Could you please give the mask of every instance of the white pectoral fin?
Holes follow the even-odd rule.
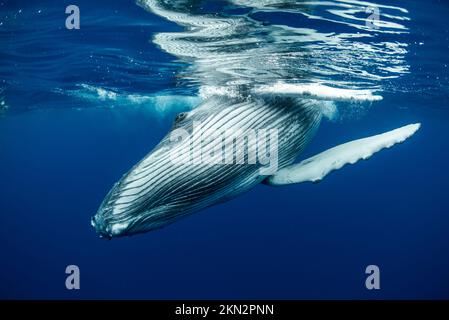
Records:
[[[276,174],[271,176],[266,179],[266,183],[270,185],[281,185],[305,182],[307,181],[316,182],[321,180],[332,171],[340,169],[346,164],[353,164],[362,159],[367,159],[377,152],[385,148],[389,148],[394,145],[404,141],[415,133],[420,127],[420,123],[412,124],[387,132],[377,135],[352,141],[339,145],[298,163],[279,170]]]

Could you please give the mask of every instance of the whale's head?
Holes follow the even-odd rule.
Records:
[[[157,229],[174,221],[187,213],[197,199],[192,195],[193,189],[189,182],[203,179],[200,173],[193,174],[188,163],[183,163],[173,158],[173,150],[181,146],[182,142],[172,138],[172,133],[180,129],[189,130],[193,121],[192,112],[185,112],[177,115],[172,129],[166,137],[148,154],[119,180],[112,188],[104,199],[97,212],[91,219],[91,223],[101,237],[110,238],[141,233]]]

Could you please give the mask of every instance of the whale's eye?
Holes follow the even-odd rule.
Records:
[[[187,115],[187,113],[186,112],[182,112],[180,113],[177,115],[176,115],[175,119],[175,123],[176,123],[185,119]]]

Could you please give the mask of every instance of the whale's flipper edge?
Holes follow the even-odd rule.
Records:
[[[306,159],[301,162],[281,169],[275,174],[267,178],[264,182],[274,186],[305,182],[318,182],[331,172],[339,169],[348,164],[353,164],[362,159],[368,159],[375,153],[385,148],[389,148],[394,145],[402,142],[413,135],[420,127],[421,123],[417,123],[404,126],[397,129],[380,134],[352,141],[336,146],[310,158]]]

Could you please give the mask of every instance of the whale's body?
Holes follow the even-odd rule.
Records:
[[[99,234],[108,238],[145,232],[162,227],[173,222],[182,217],[204,208],[232,198],[250,189],[268,177],[259,170],[264,166],[260,162],[253,163],[211,164],[200,161],[201,154],[193,154],[190,163],[176,163],[170,156],[182,142],[172,141],[170,132],[156,147],[116,183],[103,202],[92,222]],[[320,122],[321,113],[314,103],[298,99],[285,97],[276,98],[235,100],[217,96],[210,99],[192,111],[185,113],[175,121],[172,131],[181,128],[192,134],[194,123],[199,125],[202,140],[218,132],[237,132],[241,135],[251,131],[276,129],[278,133],[278,168],[283,168],[291,164],[301,152],[314,134]],[[246,160],[249,148],[242,148]]]

